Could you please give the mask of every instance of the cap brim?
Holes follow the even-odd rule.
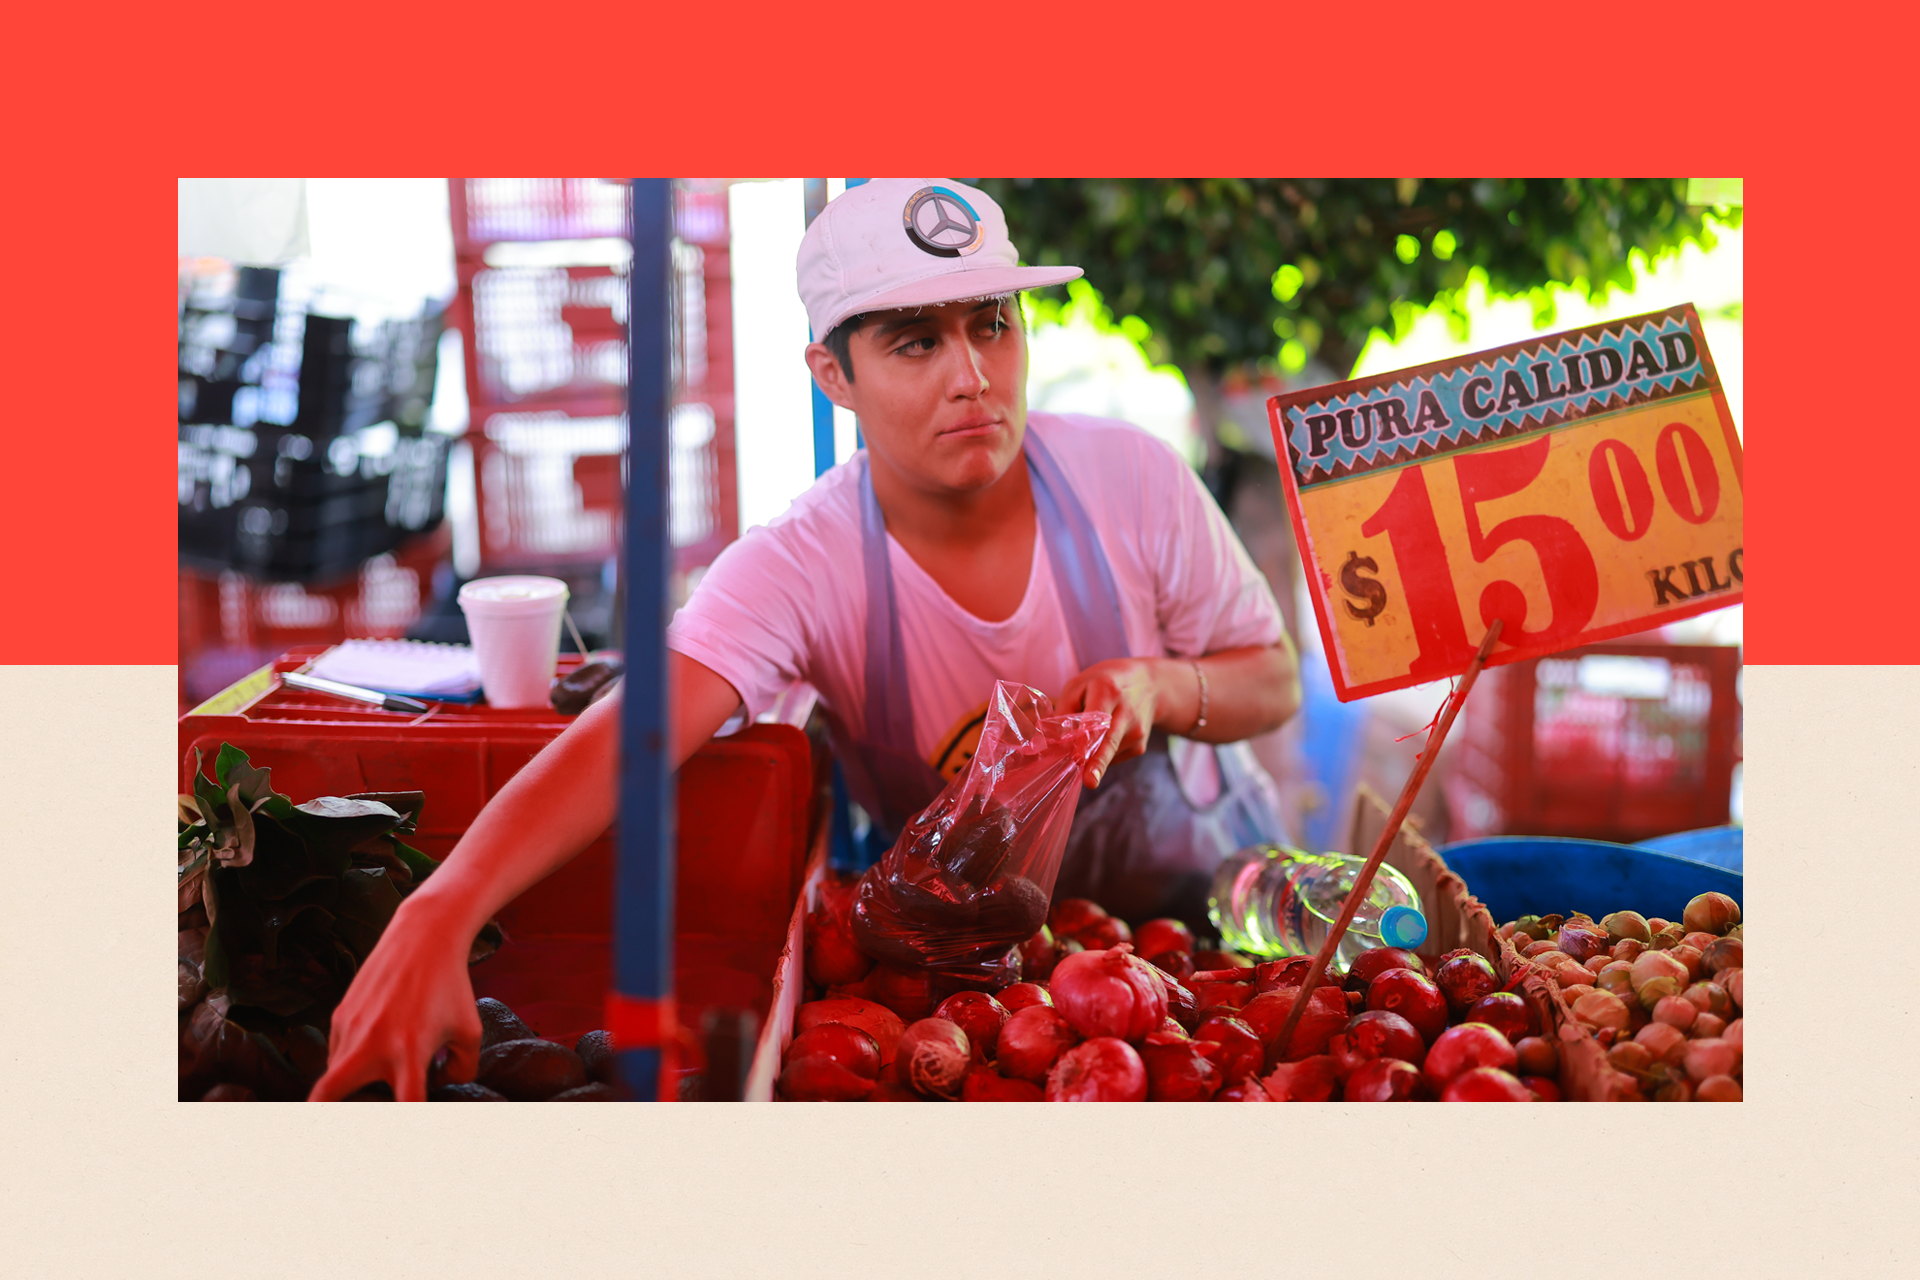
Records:
[[[1081,268],[1068,266],[1050,267],[993,267],[974,270],[948,271],[862,299],[848,301],[818,329],[823,334],[853,315],[936,305],[978,298],[986,298],[1069,282],[1085,274]]]

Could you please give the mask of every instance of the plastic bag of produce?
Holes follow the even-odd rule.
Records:
[[[908,825],[890,851],[860,879],[851,918],[855,943],[875,959],[893,964],[941,969],[989,969],[1043,926],[1081,787],[1079,779],[1103,739],[1111,718],[1105,711],[1057,715],[1047,696],[1022,684],[998,681],[969,767]]]

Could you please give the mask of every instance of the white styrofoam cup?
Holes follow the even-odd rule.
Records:
[[[556,668],[563,615],[569,594],[566,584],[558,579],[536,576],[506,576],[472,580],[462,587],[458,596],[480,670],[483,691],[488,705],[505,709],[546,707]]]

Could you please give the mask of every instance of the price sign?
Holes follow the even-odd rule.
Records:
[[[1462,673],[1494,618],[1505,619],[1493,666],[1642,630],[1742,600],[1742,451],[1694,309],[1688,305],[1407,370],[1274,397],[1268,405],[1287,498],[1339,698],[1347,700]]]

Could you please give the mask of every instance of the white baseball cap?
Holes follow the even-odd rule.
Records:
[[[852,315],[990,297],[1070,281],[1084,274],[1078,267],[1021,267],[1001,209],[983,191],[950,180],[924,179],[872,179],[829,202],[805,232],[797,259],[798,287],[816,340]]]

